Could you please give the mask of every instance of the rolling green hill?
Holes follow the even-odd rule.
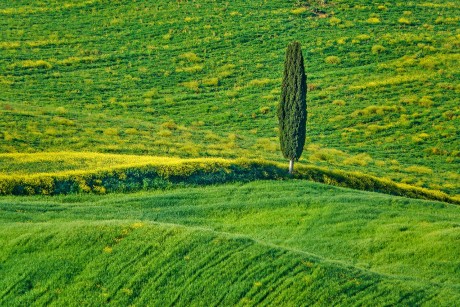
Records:
[[[252,1],[88,0],[0,1],[0,252],[0,306],[35,306],[236,305],[292,306],[307,305],[402,305],[451,306],[460,301],[460,207],[449,203],[460,202],[460,17],[460,4],[450,0],[380,2],[360,0]],[[294,178],[286,175],[287,163],[280,155],[276,114],[286,45],[296,39],[303,45],[308,80],[308,114],[306,147]],[[419,200],[341,188],[346,187],[432,200]]]
[[[342,189],[319,184],[293,180],[284,182],[271,181],[131,194],[42,197],[4,197],[0,199],[0,304],[9,306],[28,305],[172,305],[324,305],[404,305],[451,306],[460,299],[460,264],[457,251],[460,247],[459,207],[442,203],[414,200],[379,194]]]
[[[304,47],[308,77],[308,95],[309,113],[306,151],[301,163],[348,171],[358,171],[412,185],[442,191],[451,195],[460,194],[459,89],[459,27],[460,5],[453,1],[394,1],[390,3],[358,0],[352,1],[212,1],[167,1],[46,0],[42,1],[3,1],[0,5],[0,117],[0,152],[89,151],[145,155],[168,155],[184,157],[254,157],[280,161],[275,109],[279,95],[285,48],[292,40],[299,40]]]

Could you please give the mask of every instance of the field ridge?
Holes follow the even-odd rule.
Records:
[[[283,179],[292,178],[287,172],[285,164],[261,159],[190,158],[165,157],[87,153],[57,152],[56,153],[26,154],[0,154],[0,161],[9,164],[2,175],[0,172],[0,195],[29,195],[40,194],[51,195],[71,193],[86,193],[90,192],[102,194],[109,192],[134,191],[143,189],[162,188],[170,188],[176,185],[191,185],[214,184],[239,181],[243,182],[260,179]],[[296,164],[296,171],[294,178],[303,179],[344,187],[379,192],[408,197],[443,201],[451,203],[460,204],[460,199],[440,191],[418,187],[407,184],[394,182],[387,178],[381,178],[354,171],[330,170],[325,168],[300,162]],[[55,170],[54,172],[40,173],[41,169]],[[73,162],[78,169],[68,169]]]

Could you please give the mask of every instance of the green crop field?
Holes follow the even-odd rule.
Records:
[[[460,2],[451,0],[412,1],[324,0],[225,0],[14,0],[0,3],[0,306],[48,305],[183,306],[274,305],[402,305],[453,306],[460,301],[460,82]],[[276,111],[280,96],[286,46],[293,41],[301,42],[307,75],[307,139],[294,176],[287,175],[287,163],[280,151]]]
[[[206,1],[45,1],[3,1],[0,5],[0,74],[1,97],[0,148],[1,152],[84,151],[164,156],[236,158],[242,156],[280,160],[275,109],[279,98],[285,48],[292,40],[301,41],[304,50],[308,77],[308,126],[306,148],[301,162],[339,170],[359,171],[411,185],[442,191],[451,195],[460,195],[459,88],[460,4],[454,1],[397,1],[386,3],[367,1]]]
[[[305,181],[294,180],[281,182],[268,181],[131,194],[43,197],[3,197],[0,201],[0,257],[1,261],[0,288],[0,305],[104,305],[207,305],[338,305],[401,305],[454,306],[460,299],[460,239],[459,206],[343,189]]]

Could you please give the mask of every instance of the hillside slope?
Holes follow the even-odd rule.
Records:
[[[421,201],[343,189],[300,181],[283,182],[255,182],[247,184],[142,193],[128,195],[39,197],[4,197],[0,199],[0,269],[0,304],[11,306],[37,304],[70,305],[136,304],[170,305],[281,305],[330,304],[433,305],[450,306],[460,299],[460,260],[457,252],[460,247],[459,207],[441,203]]]
[[[0,152],[77,151],[91,151],[139,154],[172,155],[184,157],[213,156],[232,158],[242,156],[281,160],[277,137],[275,110],[279,94],[285,47],[291,40],[299,40],[303,45],[307,66],[309,90],[308,96],[309,114],[306,152],[301,162],[347,170],[355,170],[422,187],[444,191],[452,195],[460,194],[459,87],[460,4],[454,1],[396,1],[386,4],[363,0],[345,1],[327,1],[327,5],[319,5],[320,1],[299,1],[306,6],[296,6],[293,1],[230,1],[223,3],[209,0],[191,1],[146,0],[140,1],[77,0],[1,1],[0,6],[0,117]]]

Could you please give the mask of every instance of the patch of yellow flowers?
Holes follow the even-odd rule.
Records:
[[[62,193],[92,193],[103,194],[110,190],[110,185],[122,185],[134,178],[139,181],[158,178],[167,181],[175,177],[180,177],[185,182],[195,174],[210,174],[219,173],[230,181],[233,175],[237,173],[241,176],[256,179],[278,179],[289,178],[284,164],[260,159],[245,159],[199,158],[185,159],[174,157],[165,157],[126,155],[83,152],[51,152],[46,153],[16,153],[0,154],[0,166],[4,165],[0,174],[0,195],[50,195]],[[297,164],[295,178],[316,181],[332,185],[417,198],[437,200],[460,204],[460,197],[450,196],[443,192],[417,187],[402,183],[397,183],[385,178],[380,178],[357,172],[347,172],[339,170],[331,170],[311,165]]]

